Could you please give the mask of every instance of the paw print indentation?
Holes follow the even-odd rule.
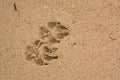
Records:
[[[63,25],[59,22],[49,22],[46,24],[49,24],[45,27],[44,25],[44,27],[40,27],[39,30],[39,39],[35,41],[35,42],[31,44],[26,47],[25,56],[26,54],[26,60],[28,61],[32,61],[37,64],[40,65],[48,65],[52,59],[53,60],[57,59],[59,58],[58,54],[60,53],[56,53],[59,48],[60,47],[56,47],[55,44],[60,44],[60,43],[62,40],[63,39],[69,35],[70,33],[69,29],[65,26]]]

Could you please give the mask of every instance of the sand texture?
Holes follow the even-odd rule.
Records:
[[[0,0],[0,80],[120,80],[120,0]]]

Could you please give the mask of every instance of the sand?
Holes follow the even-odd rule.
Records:
[[[0,0],[0,80],[120,80],[120,0]],[[70,33],[68,36],[61,40],[61,41],[57,46],[59,49],[57,53],[59,58],[49,61],[49,65],[37,65],[34,61],[30,61],[26,60],[25,56],[26,47],[32,43],[39,38],[39,28],[42,26],[47,26],[49,22],[59,22],[68,28]]]

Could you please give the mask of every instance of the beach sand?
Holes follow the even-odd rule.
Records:
[[[120,80],[120,0],[0,0],[0,80]],[[39,28],[42,26],[47,26],[49,22],[59,22],[65,26],[69,29],[69,35],[63,39],[56,45],[58,49],[57,53],[59,58],[49,61],[49,65],[37,65],[34,61],[30,61],[26,60],[25,56],[26,47],[28,46],[36,40],[39,39]]]

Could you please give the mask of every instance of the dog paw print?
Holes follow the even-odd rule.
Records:
[[[39,30],[39,39],[35,41],[33,41],[35,42],[31,44],[26,47],[25,56],[26,54],[26,59],[27,61],[31,61],[39,65],[48,65],[52,59],[53,60],[60,58],[59,57],[57,51],[59,48],[60,47],[56,47],[55,44],[60,44],[60,43],[62,40],[63,39],[69,35],[70,33],[69,29],[61,24],[60,22],[48,22],[48,24],[45,28],[45,25],[44,27],[40,27]]]

